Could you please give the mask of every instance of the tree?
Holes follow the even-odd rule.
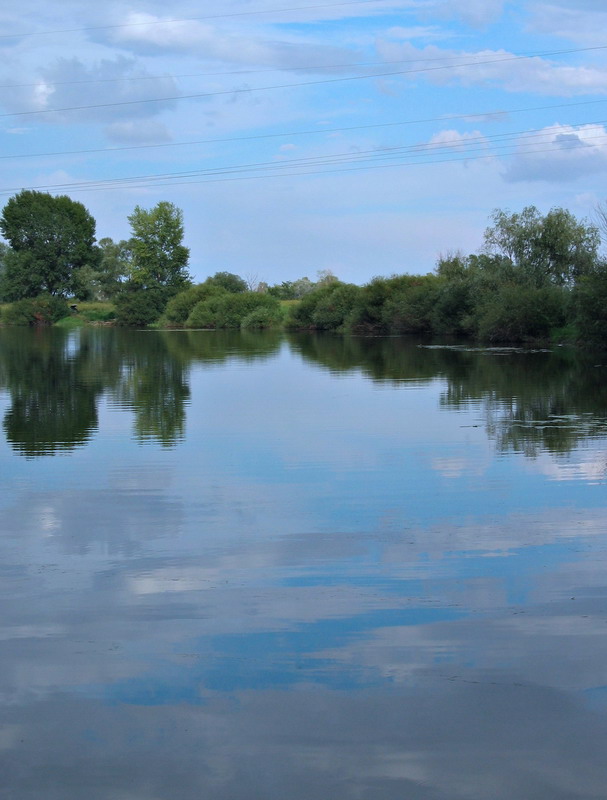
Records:
[[[74,293],[79,284],[78,274],[84,267],[96,265],[97,252],[94,246],[95,236],[95,220],[82,204],[64,196],[54,196],[38,191],[24,190],[7,201],[0,218],[0,231],[12,249],[5,255],[2,279],[2,294],[8,301],[37,296],[42,293],[64,296]]]
[[[236,274],[225,271],[221,271],[216,273],[205,281],[205,282],[221,288],[230,293],[242,293],[248,291],[247,282],[242,278]]]
[[[570,212],[560,208],[554,208],[543,217],[535,206],[528,206],[519,213],[511,213],[498,209],[492,214],[493,225],[485,231],[485,246],[488,252],[507,257],[515,267],[520,281],[539,288],[550,284],[563,286],[572,285],[582,276],[588,274],[596,263],[600,238],[598,228],[584,221],[578,221]]]
[[[106,300],[114,297],[120,289],[129,271],[131,255],[129,242],[122,240],[116,243],[109,237],[103,237],[98,243],[100,254],[98,269],[94,277],[95,291],[99,298]]]
[[[182,211],[170,202],[162,201],[149,211],[137,206],[128,218],[133,234],[129,244],[131,252],[130,279],[142,289],[157,287],[167,288],[170,295],[186,287],[191,281],[187,269],[190,250],[182,244],[184,232]]]

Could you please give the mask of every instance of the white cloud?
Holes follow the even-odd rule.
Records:
[[[604,172],[607,168],[607,129],[602,125],[587,125],[576,127],[556,124],[543,129],[533,141],[528,138],[521,138],[515,155],[503,174],[507,182],[535,181],[558,182],[572,181],[582,176]]]
[[[469,145],[480,146],[486,146],[488,140],[478,131],[461,133],[455,130],[444,130],[432,136],[429,142],[429,147],[431,150],[436,149],[451,149],[463,152]]]
[[[178,53],[192,55],[201,60],[214,60],[236,64],[273,67],[287,69],[291,67],[306,67],[313,69],[329,64],[354,62],[360,58],[360,53],[350,48],[325,45],[316,41],[308,42],[296,37],[278,39],[270,38],[254,29],[249,29],[244,33],[227,32],[216,25],[200,21],[175,21],[145,13],[131,13],[126,19],[127,27],[118,28],[110,33],[110,42],[139,54]]]
[[[42,77],[31,85],[17,86],[3,93],[4,107],[10,112],[30,112],[95,105],[103,106],[107,104],[108,108],[85,109],[81,112],[73,111],[40,115],[37,121],[64,123],[100,121],[128,118],[143,118],[153,116],[176,105],[172,100],[130,105],[119,104],[152,97],[173,97],[180,94],[174,78],[152,76],[130,59],[119,57],[112,60],[106,59],[90,65],[76,58],[59,58],[38,71]]]
[[[501,88],[509,92],[533,92],[556,96],[570,96],[588,93],[607,94],[607,70],[594,67],[578,66],[562,66],[541,57],[522,58],[506,50],[459,51],[442,49],[434,45],[418,48],[408,42],[402,42],[385,36],[377,41],[378,54],[386,61],[406,60],[404,78],[427,81],[439,85],[461,85],[466,87],[477,86]]]
[[[529,26],[533,32],[555,36],[589,46],[604,44],[604,32],[607,26],[607,9],[604,0],[551,0],[553,1],[535,3],[531,8],[531,19]]]

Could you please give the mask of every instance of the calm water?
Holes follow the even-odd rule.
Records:
[[[422,346],[413,341],[202,332],[40,331],[0,329],[0,797],[4,800],[585,800],[607,797],[607,358],[572,353]]]

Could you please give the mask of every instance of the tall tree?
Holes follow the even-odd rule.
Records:
[[[77,291],[79,284],[79,270],[96,264],[98,252],[94,246],[95,238],[95,220],[83,205],[66,196],[53,196],[47,193],[29,190],[24,190],[7,201],[0,218],[0,231],[12,249],[6,254],[2,279],[2,295],[9,300],[32,297],[45,292],[55,295],[67,296]]]
[[[543,217],[535,206],[528,206],[519,213],[511,213],[497,209],[492,216],[493,225],[485,231],[485,246],[489,252],[508,258],[516,269],[521,280],[537,287],[549,285],[572,285],[582,276],[592,271],[596,263],[600,238],[598,229],[585,221],[579,221],[568,211],[561,208],[553,208]]]
[[[182,211],[170,202],[162,201],[149,211],[137,206],[128,218],[132,228],[133,236],[129,243],[131,254],[130,279],[143,288],[153,288],[160,287],[176,291],[186,287],[190,282],[190,277],[187,271],[190,250],[182,244],[184,232]]]

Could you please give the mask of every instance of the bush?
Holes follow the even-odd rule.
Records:
[[[578,282],[573,295],[575,322],[580,335],[583,341],[603,346],[607,345],[607,265],[602,265],[594,273],[585,277]]]
[[[331,291],[323,293],[312,314],[312,321],[316,329],[323,330],[335,330],[342,329],[346,320],[352,312],[360,291],[358,286],[351,284],[330,284]]]
[[[521,286],[504,286],[480,310],[478,326],[478,335],[481,340],[492,342],[522,342],[549,338],[552,330],[561,327],[565,322],[565,310],[567,299],[566,290],[555,287],[534,288]]]
[[[240,328],[243,321],[250,313],[259,308],[274,310],[276,314],[280,314],[280,304],[277,299],[267,294],[262,294],[255,292],[244,292],[236,294],[222,294],[213,296],[196,304],[186,322],[187,327],[194,328]]]
[[[406,276],[410,279],[393,294],[389,296],[384,305],[383,316],[384,323],[390,333],[431,333],[433,328],[432,321],[433,310],[437,301],[440,287],[439,279],[432,275],[426,276]]]
[[[317,328],[317,323],[314,316],[318,307],[334,292],[337,286],[341,286],[344,284],[333,283],[315,289],[315,290],[303,296],[299,303],[290,308],[286,323],[287,327],[294,329],[309,329],[313,330]]]
[[[457,279],[450,281],[441,281],[441,285],[437,291],[437,295],[430,315],[433,332],[443,334],[470,334],[470,322],[474,309],[471,280]]]
[[[168,297],[166,288],[160,287],[143,288],[136,284],[125,284],[125,288],[116,296],[116,319],[119,325],[135,327],[144,327],[158,320],[166,305]]]
[[[278,328],[282,325],[284,318],[284,313],[280,305],[276,307],[259,306],[251,311],[241,322],[241,329],[273,329]]]
[[[189,288],[179,293],[170,299],[163,314],[163,322],[170,326],[181,325],[185,324],[195,305],[203,300],[207,299],[211,296],[225,293],[227,290],[218,285],[213,285],[209,279],[205,282]]]
[[[48,294],[42,294],[37,297],[18,300],[6,307],[3,314],[3,322],[8,325],[31,326],[51,325],[69,314],[69,310],[66,300],[61,297]]]
[[[224,271],[215,273],[214,275],[207,279],[206,283],[225,290],[230,293],[243,293],[247,291],[247,283],[239,275]]]

